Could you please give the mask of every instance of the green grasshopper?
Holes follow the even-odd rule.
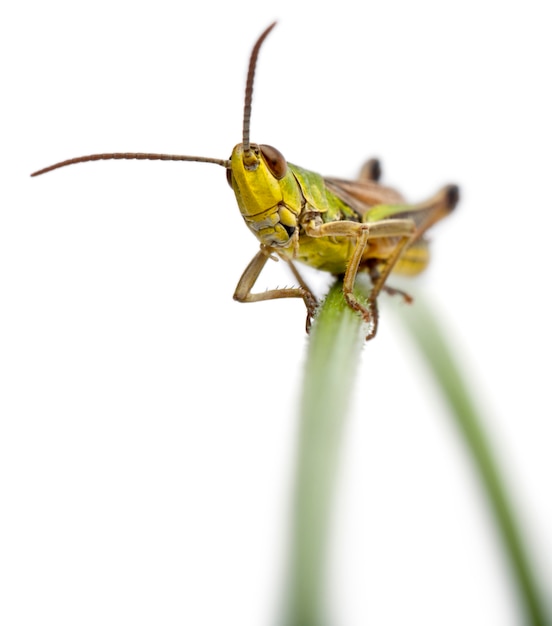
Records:
[[[427,201],[410,206],[397,191],[379,184],[381,172],[377,159],[369,160],[362,169],[359,180],[353,181],[325,177],[287,162],[281,153],[273,146],[250,143],[250,122],[255,69],[260,48],[276,23],[272,23],[259,37],[251,53],[245,91],[242,143],[235,146],[229,160],[195,156],[142,153],[112,153],[83,156],[57,163],[32,174],[36,176],[64,166],[82,162],[111,159],[136,159],[186,161],[214,163],[225,168],[228,182],[233,190],[244,221],[260,242],[260,249],[244,271],[235,290],[234,299],[240,302],[255,302],[281,298],[303,298],[307,309],[307,331],[317,305],[316,299],[296,268],[294,260],[343,278],[343,294],[348,305],[360,314],[369,325],[367,340],[376,336],[378,321],[377,298],[382,289],[392,294],[399,293],[408,302],[412,301],[409,295],[385,285],[391,271],[407,275],[416,275],[428,265],[428,244],[424,236],[427,229],[452,211],[460,198],[457,185],[448,185]],[[253,293],[254,285],[269,258],[287,261],[299,287],[270,289],[261,293]],[[352,289],[359,271],[367,271],[373,286],[365,303],[359,300]]]

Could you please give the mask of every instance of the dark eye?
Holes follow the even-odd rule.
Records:
[[[227,168],[226,171],[226,175],[227,181],[230,187],[233,188],[232,181],[232,170],[229,168]]]
[[[274,147],[267,145],[259,145],[263,157],[269,169],[276,179],[280,179],[284,177],[287,171],[287,163],[283,155]]]

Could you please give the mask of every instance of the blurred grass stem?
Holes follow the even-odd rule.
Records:
[[[310,333],[304,373],[298,443],[294,501],[292,516],[290,569],[287,579],[287,595],[285,626],[322,626],[326,624],[325,591],[325,567],[333,490],[338,462],[340,442],[346,419],[360,353],[365,341],[367,329],[361,318],[348,307],[343,297],[341,281],[337,281],[320,307]]]
[[[490,444],[482,425],[482,420],[438,322],[421,295],[416,294],[415,303],[412,307],[395,307],[399,312],[402,321],[425,358],[434,377],[450,407],[454,419],[472,459],[495,520],[498,533],[501,537],[505,554],[511,565],[511,571],[518,590],[518,595],[525,610],[527,623],[533,626],[548,626],[552,623],[546,609],[518,522]]]

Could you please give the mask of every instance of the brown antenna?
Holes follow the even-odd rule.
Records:
[[[250,153],[250,135],[249,137],[251,110],[254,78],[257,60],[260,48],[265,39],[276,24],[274,21],[260,36],[255,44],[251,53],[246,84],[243,123],[243,138],[242,143],[244,153]]]
[[[229,160],[225,160],[207,157],[146,153],[102,153],[78,157],[62,161],[32,173],[31,176],[38,176],[62,167],[79,163],[102,160],[120,160],[124,159],[178,161],[189,161],[213,163],[230,169],[231,165]],[[253,48],[250,59],[246,84],[243,125],[243,148],[246,155],[251,154],[249,132],[254,78],[257,59],[261,45],[276,23],[275,21],[261,34]]]
[[[177,161],[188,161],[214,163],[222,166],[226,168],[230,168],[230,161],[215,158],[194,156],[147,153],[102,153],[78,157],[66,160],[47,167],[32,173],[31,176],[37,176],[68,165],[85,162],[102,160],[123,159]]]

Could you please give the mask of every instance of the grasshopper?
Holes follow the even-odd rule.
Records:
[[[105,153],[74,158],[51,165],[32,174],[36,176],[67,165],[96,160],[121,159],[188,161],[212,163],[225,167],[228,183],[234,192],[240,212],[246,224],[260,242],[260,249],[244,271],[235,290],[234,299],[240,302],[255,302],[281,298],[302,298],[307,308],[307,331],[318,302],[295,266],[296,261],[343,278],[343,294],[348,305],[362,316],[369,326],[367,341],[376,335],[378,323],[377,297],[382,290],[392,294],[400,294],[408,302],[413,301],[409,295],[385,285],[391,271],[407,275],[416,275],[428,265],[428,242],[424,235],[429,228],[452,211],[460,198],[457,185],[447,185],[427,201],[410,206],[396,190],[380,184],[381,168],[378,160],[372,158],[362,168],[359,179],[355,181],[325,177],[287,162],[283,155],[273,146],[250,143],[250,123],[254,77],[259,51],[265,39],[274,27],[274,22],[258,38],[251,53],[246,83],[243,122],[242,142],[235,146],[228,160],[197,156],[142,153]],[[288,263],[299,286],[291,288],[277,288],[258,293],[253,292],[254,286],[268,259],[279,259]],[[360,301],[352,289],[359,271],[367,272],[373,286],[366,301]]]

